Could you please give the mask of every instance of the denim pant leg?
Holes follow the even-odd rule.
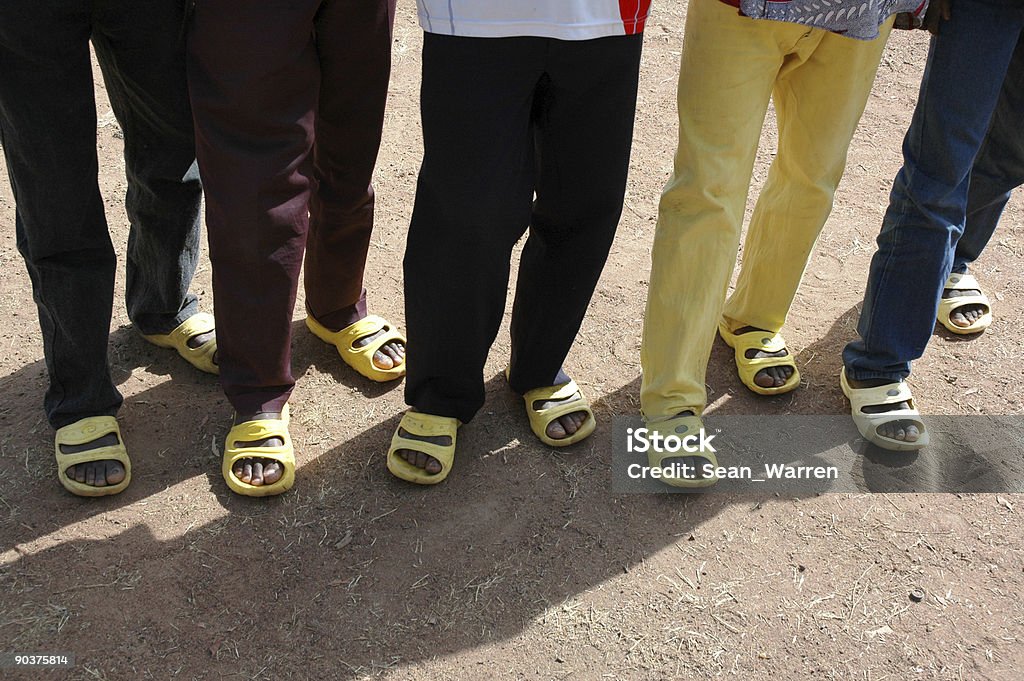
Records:
[[[141,334],[167,333],[198,311],[198,300],[188,291],[199,259],[201,186],[195,159],[193,124],[187,93],[184,44],[184,3],[161,0],[119,0],[96,12],[92,38],[113,109],[124,134],[127,183],[126,209],[130,222],[126,264],[126,304],[129,317]]]
[[[92,2],[60,0],[4,0],[0,5],[0,136],[15,200],[17,245],[25,260],[38,310],[49,382],[44,404],[49,422],[57,429],[89,415],[115,415],[122,401],[110,378],[107,349],[116,263],[97,182],[96,121],[89,43]]]
[[[860,339],[849,344],[843,352],[847,375],[860,380],[879,378],[897,381],[909,376],[911,361],[921,356],[931,335],[943,284],[951,270],[955,243],[964,229],[970,172],[985,135],[1024,22],[1024,7],[987,4],[978,0],[959,0],[951,19],[942,24],[939,36],[933,38],[917,106],[903,145],[904,165],[896,177],[869,274],[867,289],[858,327]]]
[[[953,272],[964,273],[981,254],[995,230],[1013,189],[1024,183],[1024,136],[1021,132],[1021,118],[1024,114],[1024,34],[1021,35],[1013,56],[987,136],[975,162],[971,176],[965,230],[957,244],[953,267]]]

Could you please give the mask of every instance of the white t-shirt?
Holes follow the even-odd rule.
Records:
[[[577,40],[642,33],[652,0],[417,0],[420,24],[426,32],[467,37],[503,37],[530,36]]]

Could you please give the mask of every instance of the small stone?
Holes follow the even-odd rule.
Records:
[[[915,587],[910,591],[909,596],[910,600],[914,602],[922,602],[925,597],[925,591],[919,587]]]
[[[334,548],[337,549],[341,549],[347,546],[353,540],[353,536],[351,531],[347,531],[343,537],[339,541],[335,543]]]

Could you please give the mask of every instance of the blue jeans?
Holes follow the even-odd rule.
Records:
[[[126,303],[130,319],[141,333],[166,333],[197,311],[197,300],[188,290],[199,256],[199,212],[201,188],[195,163],[191,113],[187,97],[182,33],[185,3],[181,0],[1,0],[0,5],[0,138],[16,203],[16,243],[25,260],[37,305],[50,384],[43,403],[49,420],[56,429],[87,416],[116,414],[122,399],[111,379],[107,356],[116,262],[97,181],[96,116],[89,42],[95,47],[112,107],[123,132],[127,188],[126,206],[130,224],[126,268]]]
[[[1024,156],[1020,136],[1021,100],[1024,89],[1024,3],[958,0],[951,19],[942,23],[938,37],[933,37],[917,106],[903,145],[904,165],[896,177],[872,262],[858,330],[860,339],[847,345],[843,354],[847,375],[856,380],[881,379],[900,381],[909,375],[911,361],[921,357],[932,333],[943,286],[953,268],[955,258],[963,269],[981,252],[990,237],[1010,191],[1024,180]],[[956,249],[967,224],[970,229],[958,255]],[[1000,114],[992,116],[999,103]]]
[[[987,135],[972,169],[969,189],[965,230],[957,243],[952,272],[965,273],[970,265],[980,256],[994,232],[1013,189],[1024,183],[1024,134],[1021,127],[1024,114],[1024,36],[1021,37],[1013,56]]]

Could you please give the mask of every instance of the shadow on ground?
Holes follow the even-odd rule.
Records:
[[[0,380],[7,401],[0,437],[7,476],[0,488],[3,499],[0,626],[7,647],[76,652],[82,679],[85,666],[114,678],[164,677],[169,669],[273,678],[349,678],[509,639],[551,609],[629,570],[678,541],[731,502],[724,497],[611,496],[608,415],[635,400],[636,381],[594,404],[603,424],[590,440],[567,450],[552,451],[534,440],[519,402],[499,375],[488,381],[488,402],[478,419],[460,431],[459,454],[451,479],[434,488],[418,488],[392,478],[382,457],[401,410],[352,435],[343,435],[314,460],[301,461],[294,490],[279,498],[256,500],[231,496],[219,476],[219,447],[227,427],[227,406],[215,381],[148,347],[126,328],[111,336],[113,371],[130,396],[120,414],[137,473],[130,489],[117,497],[82,501],[63,492],[53,478],[52,436],[39,407],[46,381],[41,361]],[[301,339],[296,348],[296,374],[330,360],[330,347],[306,347]],[[170,379],[146,390],[131,391],[139,365],[156,374],[169,366]],[[329,431],[346,431],[344,422],[327,425]],[[89,640],[88,651],[75,642]]]

